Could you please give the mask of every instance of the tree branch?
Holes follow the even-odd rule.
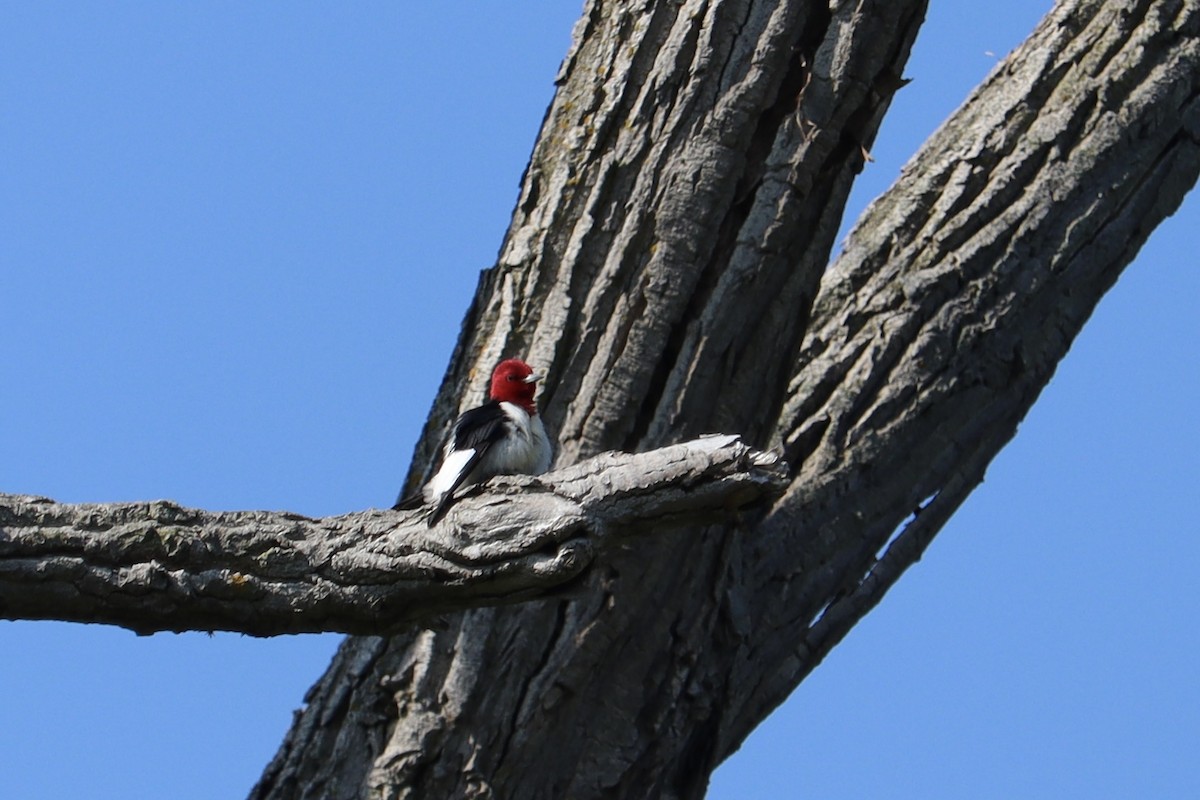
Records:
[[[916,154],[897,183],[867,209],[823,283],[775,431],[796,477],[758,533],[757,541],[779,543],[750,571],[754,614],[768,632],[753,646],[756,659],[785,666],[757,686],[745,708],[729,712],[728,752],[805,677],[912,564],[983,476],[990,461],[1010,439],[1099,301],[1160,221],[1174,211],[1200,172],[1200,6],[1180,2],[1130,3],[1062,3]]]
[[[684,524],[728,518],[740,508],[781,491],[787,477],[780,458],[752,450],[733,436],[712,436],[638,455],[607,453],[570,468],[538,477],[513,477],[493,481],[461,498],[437,527],[427,527],[425,513],[371,510],[316,520],[285,512],[207,512],[164,502],[65,505],[43,498],[0,495],[0,618],[114,623],[144,634],[166,630],[227,630],[256,635],[325,631],[381,634],[436,614],[542,596],[583,573],[604,547],[629,534],[665,531]]]
[[[457,796],[702,797],[710,772],[916,560],[1016,428],[1094,306],[1158,221],[1173,210],[1200,170],[1200,6],[1193,0],[1065,0],[905,169],[896,187],[867,212],[834,268],[824,269],[847,192],[899,78],[926,4],[920,0],[750,3],[718,0],[676,4],[588,3],[532,159],[497,267],[485,274],[413,463],[416,484],[457,412],[479,399],[477,377],[505,354],[522,353],[549,372],[540,398],[563,463],[604,449],[653,447],[686,431],[739,430],[752,442],[781,445],[795,472],[787,494],[748,531],[715,524],[612,556],[569,601],[470,612],[437,631],[347,641],[252,795],[259,798]]]

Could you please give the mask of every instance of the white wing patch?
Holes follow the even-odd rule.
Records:
[[[475,449],[452,451],[448,447],[442,466],[424,488],[424,494],[427,502],[435,502],[455,485],[462,471],[466,468],[475,454]]]

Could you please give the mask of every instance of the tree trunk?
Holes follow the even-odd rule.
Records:
[[[907,166],[898,184],[867,211],[835,265],[825,269],[845,199],[900,76],[925,3],[696,0],[677,3],[593,2],[586,7],[531,161],[497,266],[485,273],[414,461],[409,487],[427,474],[448,421],[481,398],[483,377],[502,356],[522,355],[549,374],[540,400],[563,466],[606,449],[644,450],[714,430],[739,432],[754,446],[781,446],[792,469],[788,492],[766,512],[632,542],[589,576],[574,597],[455,614],[428,631],[347,640],[253,793],[257,798],[442,797],[700,797],[712,771],[881,597],[965,498],[1036,398],[1099,299],[1159,221],[1174,210],[1200,170],[1200,7],[1195,0],[1079,0],[1062,3]]]

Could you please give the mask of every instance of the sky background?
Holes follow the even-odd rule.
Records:
[[[164,499],[211,509],[286,509],[317,517],[391,504],[482,270],[493,263],[579,7],[574,3],[40,3],[0,2],[0,491],[44,495],[67,503]],[[1200,383],[1196,355],[1200,208],[1194,196],[1160,229],[1099,308],[1014,440],[991,465],[986,481],[887,598],[714,776],[710,798],[1200,798],[1200,582],[1196,578]],[[241,798],[253,785],[341,638],[333,635],[253,639],[230,634],[136,636],[120,628],[0,621],[0,798]],[[922,140],[1050,8],[1046,0],[971,5],[935,0],[906,75],[847,213],[848,222],[891,181]]]

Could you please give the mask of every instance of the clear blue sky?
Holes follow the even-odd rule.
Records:
[[[391,503],[479,275],[495,258],[578,6],[457,1],[437,3],[3,3],[0,7],[0,365],[0,491],[40,494],[70,502],[165,498],[212,509],[269,508],[320,516]],[[1200,390],[1196,360],[1199,208],[1194,197],[1157,234],[1101,306],[1013,442],[927,556],[714,777],[712,798],[1200,798],[1200,662],[1197,494]],[[142,639],[120,629],[50,623],[0,623],[0,798],[243,797],[275,750],[306,690],[327,664],[340,637],[155,636]],[[929,22],[852,204],[851,217],[893,178],[912,150],[1049,8],[1047,0],[994,4],[933,3]]]

